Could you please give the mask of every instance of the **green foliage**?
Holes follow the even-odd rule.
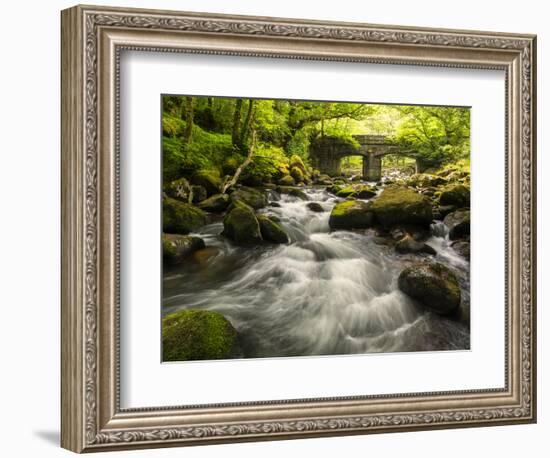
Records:
[[[192,175],[198,170],[217,170],[221,177],[228,175],[232,176],[248,155],[251,146],[255,144],[252,161],[242,172],[239,181],[249,185],[259,185],[278,181],[296,166],[296,157],[300,159],[302,175],[310,176],[309,149],[324,138],[338,139],[341,147],[351,152],[356,151],[359,146],[353,134],[382,134],[391,136],[400,146],[400,155],[384,158],[386,165],[410,167],[415,159],[421,167],[437,169],[446,165],[460,163],[460,170],[469,167],[469,139],[470,121],[469,110],[464,108],[374,105],[356,103],[245,99],[205,97],[165,96],[163,100],[162,132],[163,164],[163,177],[165,182]],[[362,159],[359,155],[343,159],[342,170],[348,173],[361,173]]]
[[[193,125],[192,141],[186,146],[182,136],[185,129],[185,122],[164,112],[163,117],[163,180],[170,181],[179,178],[183,175],[192,174],[195,170],[206,169],[219,169],[225,158],[233,152],[230,135],[210,132],[206,132],[197,125]]]
[[[470,110],[466,108],[401,106],[395,108],[402,114],[403,119],[398,128],[394,137],[403,150],[410,152],[412,157],[419,159],[423,164],[429,167],[439,166],[469,157],[470,145]]]
[[[240,177],[240,181],[246,184],[253,185],[259,185],[271,182],[276,181],[289,172],[288,168],[289,160],[285,155],[283,149],[269,144],[263,143],[257,146],[256,151],[253,157],[253,161],[244,170]],[[239,165],[244,161],[244,157],[239,161]]]

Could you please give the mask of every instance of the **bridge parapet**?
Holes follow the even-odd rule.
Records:
[[[391,141],[389,136],[383,135],[375,135],[360,134],[356,135],[353,135],[353,137],[359,144],[364,145],[370,145],[374,146],[379,145],[394,145],[394,142]]]

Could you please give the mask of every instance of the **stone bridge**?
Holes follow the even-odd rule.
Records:
[[[331,176],[336,176],[341,174],[341,159],[348,156],[363,156],[362,178],[368,181],[380,181],[382,174],[382,159],[385,155],[392,154],[407,156],[407,152],[401,152],[395,143],[391,142],[385,135],[354,135],[353,137],[359,144],[358,148],[354,145],[338,137],[324,136],[317,139],[310,144],[310,158],[312,165],[323,173],[327,174]],[[420,166],[417,161],[417,173]]]

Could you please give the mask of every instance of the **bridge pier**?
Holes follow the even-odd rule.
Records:
[[[382,174],[382,157],[376,156],[374,152],[370,152],[365,156],[363,158],[363,172],[362,170],[363,179],[367,181],[373,181],[377,182],[381,180]]]

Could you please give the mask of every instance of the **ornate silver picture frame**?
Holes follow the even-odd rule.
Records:
[[[525,423],[536,422],[536,111],[536,36],[529,35],[404,27],[85,6],[78,6],[62,11],[62,349],[62,403],[61,446],[76,452],[82,452],[234,442]],[[505,360],[505,388],[444,392],[400,393],[378,396],[348,396],[275,401],[262,399],[249,403],[122,409],[120,403],[119,302],[120,253],[119,248],[119,190],[120,54],[125,50],[296,59],[495,70],[505,71],[505,143],[506,157],[504,198],[506,203],[505,240]]]

